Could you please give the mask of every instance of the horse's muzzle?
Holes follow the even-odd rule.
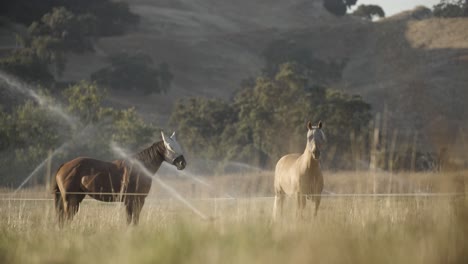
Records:
[[[181,156],[177,157],[172,164],[176,166],[178,170],[183,170],[186,166],[187,164],[183,156]]]
[[[312,151],[314,159],[318,160],[319,159],[320,159],[321,152],[320,151],[318,148],[316,148]]]

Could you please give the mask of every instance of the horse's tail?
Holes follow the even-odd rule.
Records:
[[[59,171],[64,164],[61,164],[54,177],[54,184],[52,187],[52,191],[54,195],[54,199],[56,211],[60,216],[63,212],[64,208],[62,196],[60,190],[60,189],[56,180],[56,176]]]
[[[54,195],[55,207],[57,211],[58,213],[60,209],[62,206],[63,208],[63,204],[61,195],[60,190],[57,183],[56,183],[53,189]]]
[[[55,185],[53,189],[54,193],[54,200],[56,212],[56,214],[58,221],[59,227],[63,227],[64,223],[65,215],[65,210],[64,203],[59,187],[57,183],[55,183]]]

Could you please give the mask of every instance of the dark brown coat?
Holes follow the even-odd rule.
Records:
[[[131,160],[135,160],[141,163],[153,174],[158,170],[165,158],[166,149],[163,141],[160,141],[130,158],[123,160],[116,160],[112,162],[108,162],[86,157],[79,157],[63,164],[56,173],[55,202],[60,224],[63,224],[65,219],[71,220],[78,210],[79,205],[86,195],[98,200],[108,202],[124,202],[127,214],[127,222],[137,224],[139,220],[139,216],[142,207],[151,187],[152,178],[141,171]],[[172,162],[185,166],[185,161],[182,155]]]

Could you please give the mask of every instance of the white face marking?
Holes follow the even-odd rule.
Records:
[[[307,135],[308,148],[312,153],[317,147],[320,152],[321,147],[322,149],[325,143],[326,145],[326,137],[322,130],[322,129],[319,128],[314,126],[312,129],[309,129]]]
[[[175,132],[169,137],[165,136],[164,132],[160,132],[162,133],[162,138],[164,142],[166,149],[168,149],[173,154],[174,158],[178,158],[176,157],[183,155],[183,152],[181,147],[177,141],[176,139]]]
[[[317,128],[316,127],[313,131],[314,138],[316,142],[322,145],[322,144],[326,143],[326,137],[322,130]]]
[[[326,143],[326,137],[322,130],[316,127],[313,127],[310,131],[309,129],[307,135],[308,141],[309,141],[313,140],[319,143]]]

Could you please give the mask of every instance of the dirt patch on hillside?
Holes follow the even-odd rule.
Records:
[[[132,10],[142,16],[142,22],[138,30],[124,36],[101,39],[97,45],[98,55],[72,58],[64,79],[88,78],[90,72],[102,67],[104,56],[118,51],[143,52],[148,54],[157,62],[165,61],[169,63],[175,76],[174,85],[167,94],[147,96],[121,92],[112,94],[111,102],[124,106],[136,106],[148,121],[164,126],[175,100],[192,96],[229,98],[244,78],[258,75],[263,65],[262,51],[270,41],[281,38],[305,42],[319,58],[326,60],[348,60],[341,82],[334,84],[335,88],[361,95],[372,104],[374,111],[381,112],[386,108],[390,126],[406,131],[424,132],[425,141],[439,141],[440,134],[435,127],[444,126],[450,127],[444,138],[454,138],[468,124],[466,116],[468,109],[467,71],[468,67],[468,19],[453,19],[419,18],[410,11],[373,23],[351,17],[335,18],[323,10],[320,0],[313,1],[297,0],[291,1],[269,0],[256,1],[244,0],[233,1],[205,0],[129,0]]]

